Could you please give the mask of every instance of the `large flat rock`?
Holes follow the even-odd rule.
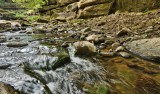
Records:
[[[124,44],[129,51],[144,58],[145,59],[152,60],[158,62],[160,62],[160,38],[153,38],[151,39],[143,39],[130,42],[129,42],[125,44]]]

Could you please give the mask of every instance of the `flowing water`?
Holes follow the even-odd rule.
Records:
[[[58,58],[58,57],[52,55],[58,53],[58,48],[60,48],[52,45],[48,46],[44,45],[42,45],[39,40],[37,40],[31,35],[30,35],[23,33],[19,33],[23,31],[20,31],[12,33],[8,32],[2,33],[0,34],[7,37],[7,42],[1,43],[0,48],[0,73],[1,71],[0,77],[0,81],[9,84],[22,93],[29,94],[82,94],[86,92],[90,92],[89,89],[82,87],[86,84],[91,85],[99,84],[102,85],[107,88],[106,85],[108,84],[103,80],[102,75],[105,74],[105,70],[97,64],[99,63],[94,59],[82,58],[74,56],[74,46],[73,48],[71,43],[70,45],[67,50],[68,50],[71,61],[71,62],[65,64],[65,65],[58,68],[54,70],[52,69],[52,65],[54,65]],[[8,47],[5,45],[9,42],[15,42],[13,41],[24,42],[28,43],[28,46],[22,47]]]
[[[23,30],[19,30],[21,31],[0,33],[0,37],[5,36],[7,41],[0,43],[0,81],[10,85],[14,87],[14,88],[22,93],[27,94],[106,94],[110,92],[112,94],[160,94],[159,88],[160,74],[160,65],[156,63],[150,62],[134,56],[130,59],[126,59],[118,56],[112,57],[102,57],[96,56],[91,58],[83,57],[77,57],[73,55],[75,50],[71,42],[68,48],[64,48],[60,47],[61,42],[66,41],[76,41],[73,39],[65,39],[65,37],[57,35],[35,34],[28,34]],[[21,47],[7,47],[7,43],[11,42],[19,42],[26,43],[29,45]],[[56,65],[60,58],[57,54],[61,56],[66,55],[66,52],[70,60],[68,63],[68,59],[62,60],[64,64],[54,68],[52,67]],[[30,28],[25,29],[30,32],[33,29],[29,27]],[[153,86],[154,89],[150,90]],[[107,48],[103,50],[108,50],[108,48]]]

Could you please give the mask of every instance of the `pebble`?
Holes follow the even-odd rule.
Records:
[[[132,55],[126,52],[119,52],[119,55],[125,58],[130,58],[131,56]]]
[[[106,57],[111,57],[115,56],[115,53],[113,52],[100,52],[100,55]]]
[[[115,52],[125,51],[125,48],[122,46],[120,46],[116,48]]]

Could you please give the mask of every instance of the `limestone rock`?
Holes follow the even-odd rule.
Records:
[[[133,53],[146,59],[155,61],[160,62],[159,59],[160,61],[160,38],[153,38],[151,39],[144,39],[136,40],[131,42],[125,43],[127,44],[124,44],[129,51]]]
[[[95,45],[87,41],[79,41],[77,42],[74,43],[75,50],[76,48],[75,55],[87,56],[91,56],[95,54],[96,52],[96,47],[94,46]]]
[[[80,18],[86,18],[99,16],[108,15],[110,8],[112,5],[112,1],[111,3],[107,3],[95,5],[90,6],[83,8],[85,9],[80,9],[78,14],[77,17]]]
[[[79,8],[83,8],[88,6],[100,4],[112,1],[110,0],[80,0],[78,6]]]

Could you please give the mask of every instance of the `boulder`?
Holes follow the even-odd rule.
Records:
[[[74,45],[76,52],[75,50],[75,55],[86,56],[90,56],[95,55],[96,51],[96,47],[94,46],[95,45],[87,41],[77,41],[79,42],[75,42]]]
[[[90,6],[83,8],[85,9],[80,9],[77,15],[77,18],[84,18],[95,17],[99,16],[108,15],[109,13],[110,8],[112,5],[112,1],[111,3],[107,3],[95,5]]]
[[[160,8],[160,1],[158,0],[49,0],[48,5],[43,6],[43,8],[39,10],[43,13],[46,12],[46,14],[50,15],[51,13],[54,18],[58,15],[55,14],[62,12],[66,14],[68,15],[68,16],[66,18],[73,15],[74,13],[74,17],[76,15],[77,18],[87,18],[94,17],[98,16],[107,15],[110,13],[116,13],[118,11],[123,12],[127,11],[132,12],[136,12],[147,11],[152,9],[156,9]],[[106,23],[104,22],[103,22],[98,25],[100,26]],[[69,11],[72,10],[73,13],[70,13],[68,14],[68,10]],[[67,8],[66,10],[62,8]]]
[[[137,40],[130,42],[124,44],[124,47],[125,45],[127,49],[131,52],[146,59],[151,60],[158,62],[160,62],[160,38],[154,38],[150,39],[143,39]]]

